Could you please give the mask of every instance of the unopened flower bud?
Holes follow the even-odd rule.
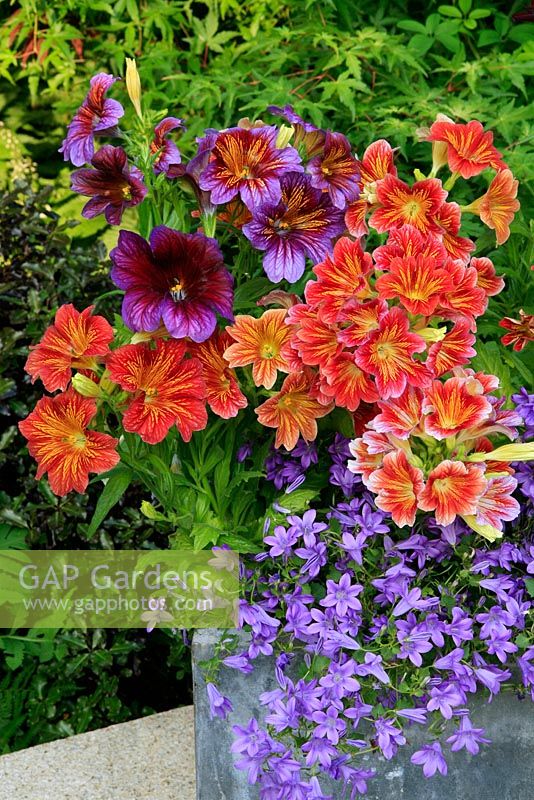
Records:
[[[134,58],[133,59],[126,58],[126,85],[128,94],[138,116],[138,117],[142,119],[141,101],[141,84],[139,75]]]
[[[102,396],[101,386],[88,377],[80,373],[76,373],[72,379],[72,386],[81,396],[96,398]]]
[[[278,149],[284,149],[288,145],[290,141],[293,136],[295,130],[293,126],[281,125],[279,131],[275,144]]]

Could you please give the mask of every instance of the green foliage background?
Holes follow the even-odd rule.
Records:
[[[428,146],[417,143],[415,131],[442,111],[460,122],[475,118],[494,131],[496,144],[520,182],[521,208],[506,246],[496,251],[493,233],[471,219],[464,230],[477,240],[477,255],[489,255],[507,281],[504,293],[492,301],[480,328],[477,367],[500,375],[506,393],[533,385],[531,349],[516,354],[500,345],[500,318],[517,315],[519,308],[534,314],[532,271],[534,248],[532,216],[534,159],[533,121],[534,23],[514,24],[511,17],[528,1],[453,0],[448,4],[415,0],[219,0],[120,0],[110,3],[99,0],[25,1],[0,4],[0,188],[0,307],[2,315],[0,348],[0,547],[88,547],[86,531],[96,503],[96,493],[58,500],[32,479],[32,466],[15,426],[39,396],[22,372],[27,349],[50,322],[58,302],[72,302],[80,308],[97,298],[99,313],[113,309],[106,254],[116,235],[100,218],[78,224],[83,200],[69,193],[69,169],[57,154],[66,126],[86,92],[90,75],[103,70],[123,75],[125,56],[136,57],[147,105],[186,119],[188,128],[179,145],[187,158],[205,127],[228,127],[244,116],[264,117],[267,105],[291,103],[297,112],[321,126],[345,132],[359,154],[375,138],[388,138],[399,150],[400,171],[428,156]],[[187,658],[182,643],[161,633],[95,632],[90,635],[6,632],[0,638],[0,751],[7,751],[187,702]],[[120,547],[165,546],[159,523],[139,515],[140,496],[130,487],[89,546]],[[166,687],[163,693],[151,691],[155,685]]]

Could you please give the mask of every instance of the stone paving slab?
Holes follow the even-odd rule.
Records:
[[[193,706],[158,714],[30,748],[0,757],[0,800],[195,800],[195,768]]]

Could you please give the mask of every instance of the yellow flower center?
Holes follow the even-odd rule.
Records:
[[[273,343],[265,343],[261,350],[261,357],[265,359],[272,359],[278,356],[278,350]]]

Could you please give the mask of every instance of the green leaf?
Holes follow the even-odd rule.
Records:
[[[524,580],[526,588],[528,592],[531,597],[534,597],[534,578],[527,578]]]
[[[492,13],[491,9],[473,9],[469,15],[470,19],[480,19],[485,18],[491,15]]]
[[[460,10],[452,6],[441,5],[438,8],[439,13],[444,16],[460,19],[462,18],[462,14]]]
[[[411,50],[421,56],[425,54],[431,48],[434,43],[433,39],[426,35],[420,34],[416,34],[410,39],[409,46]]]
[[[318,495],[316,490],[300,489],[288,494],[283,494],[277,498],[277,502],[284,508],[288,509],[292,512],[300,512],[304,511],[309,507],[309,503]]]
[[[26,549],[26,532],[25,530],[3,522],[0,526],[0,550],[19,549]]]
[[[132,472],[124,466],[120,465],[111,472],[103,490],[98,500],[93,517],[86,533],[87,537],[92,537],[96,532],[111,510],[120,499],[130,484],[133,478]]]
[[[411,31],[416,33],[427,34],[427,28],[419,22],[411,19],[401,20],[401,21],[397,23],[397,27],[403,30]]]
[[[494,44],[500,41],[500,36],[496,31],[492,30],[483,30],[480,34],[478,40],[478,47],[482,47]]]
[[[471,8],[472,4],[472,0],[458,0],[458,2],[459,8],[464,15],[467,15]]]

